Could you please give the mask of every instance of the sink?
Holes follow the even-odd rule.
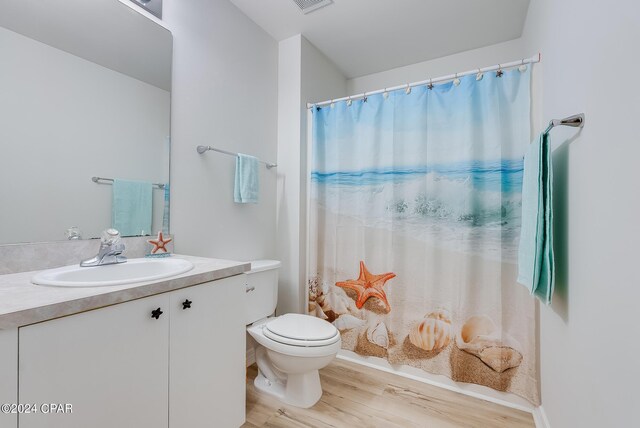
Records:
[[[195,266],[190,262],[184,259],[170,258],[155,259],[149,258],[142,258],[138,259],[129,259],[126,263],[89,267],[81,267],[77,265],[67,266],[43,271],[32,277],[32,284],[65,287],[88,287],[111,286],[150,281],[166,278],[181,274],[190,270]]]

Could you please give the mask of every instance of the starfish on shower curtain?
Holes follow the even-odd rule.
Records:
[[[397,276],[391,272],[375,275],[370,273],[367,269],[363,261],[360,261],[360,273],[358,279],[337,282],[336,286],[356,292],[356,308],[361,309],[369,298],[374,297],[378,299],[384,306],[384,312],[389,313],[391,309],[384,291],[383,287],[387,281]]]

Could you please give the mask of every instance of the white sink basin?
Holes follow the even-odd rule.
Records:
[[[32,277],[32,284],[65,287],[91,287],[121,285],[130,283],[151,281],[166,278],[184,273],[190,270],[194,267],[192,263],[184,259],[170,258],[154,259],[147,258],[131,259],[124,263],[92,267],[82,267],[74,265],[43,271]]]

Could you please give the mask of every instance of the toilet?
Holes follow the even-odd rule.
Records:
[[[296,407],[307,408],[311,407],[323,396],[319,375],[319,369],[324,368],[334,359],[341,347],[340,332],[329,322],[312,316],[299,314],[287,314],[276,317],[270,316],[275,312],[277,301],[279,261],[262,260],[252,262],[251,270],[245,273],[247,330],[257,343],[255,350],[255,357],[259,372],[254,382],[256,389],[262,392],[276,397],[282,402]]]

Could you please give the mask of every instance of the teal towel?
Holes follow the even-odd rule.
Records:
[[[552,185],[553,180],[552,161],[548,135],[543,133],[530,145],[524,159],[524,170],[522,196],[522,220],[521,233],[518,256],[518,276],[517,281],[528,288],[531,294],[535,295],[542,301],[547,304],[551,303],[555,279],[555,272],[553,248],[553,208]]]
[[[163,219],[163,225],[162,230],[164,234],[169,234],[170,212],[170,184],[166,183],[164,186],[164,196]]]
[[[234,192],[234,201],[237,203],[258,203],[259,185],[259,180],[258,159],[255,157],[243,154],[238,154],[236,161],[235,181]]]
[[[153,187],[152,183],[147,182],[123,180],[115,179],[113,183],[112,222],[112,227],[118,230],[122,236],[128,236],[147,235],[151,233],[152,217],[152,199]]]

